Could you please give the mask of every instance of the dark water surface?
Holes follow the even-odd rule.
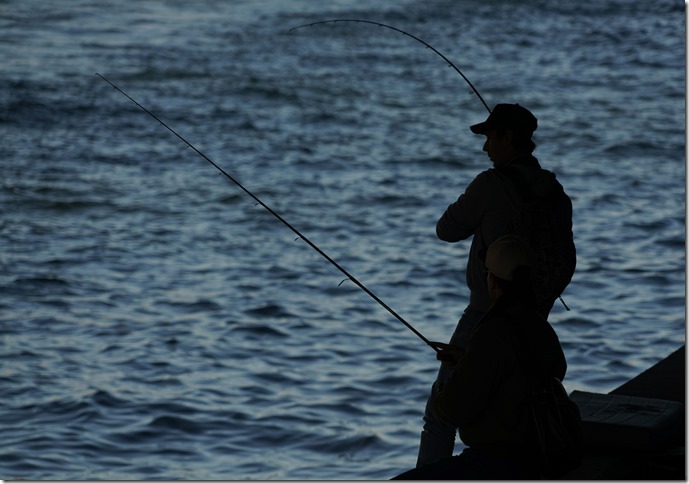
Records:
[[[431,43],[462,69],[489,104],[519,101],[539,117],[537,157],[560,178],[574,201],[578,270],[564,297],[572,312],[558,304],[551,317],[570,364],[566,388],[607,392],[676,349],[685,339],[685,7],[682,1],[381,1],[152,1],[122,2],[6,0],[0,4],[0,180],[0,361],[0,479],[386,479],[414,465],[425,399],[437,367],[433,351],[359,289],[322,258],[165,129],[93,74],[99,71],[145,105],[287,219],[433,341],[448,339],[468,299],[463,270],[470,241],[451,246],[434,238],[435,221],[477,173],[490,165],[468,125],[483,120],[488,112],[456,72],[421,44],[392,31],[364,24],[325,25],[289,32],[290,27],[328,18],[361,18],[393,24]]]

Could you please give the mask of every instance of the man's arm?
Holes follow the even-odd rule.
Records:
[[[496,338],[495,328],[484,328],[478,330],[472,338],[471,347],[467,352],[457,363],[452,375],[438,391],[434,410],[441,421],[459,428],[469,425],[484,411],[497,383],[500,370],[500,356],[504,348],[504,338],[499,334]]]
[[[448,242],[457,242],[468,238],[473,235],[480,223],[485,209],[485,197],[488,195],[487,190],[487,177],[489,176],[487,172],[483,172],[476,177],[467,187],[464,193],[460,195],[456,202],[450,204],[436,225],[436,233],[439,239]]]

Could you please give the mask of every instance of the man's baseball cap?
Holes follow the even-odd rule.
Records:
[[[471,131],[476,134],[485,134],[490,130],[498,128],[509,129],[531,136],[537,128],[537,119],[529,110],[517,104],[497,104],[484,122],[470,126]]]
[[[495,276],[506,281],[512,281],[514,277],[514,270],[521,266],[525,266],[533,270],[536,261],[535,255],[532,250],[526,242],[520,238],[512,235],[507,235],[498,239],[491,243],[487,250],[485,264],[486,268]]]

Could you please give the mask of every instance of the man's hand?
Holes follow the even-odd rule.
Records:
[[[456,346],[439,342],[432,342],[433,346],[439,349],[436,355],[437,360],[441,361],[443,365],[452,367],[456,366],[457,362],[465,355],[465,351]]]

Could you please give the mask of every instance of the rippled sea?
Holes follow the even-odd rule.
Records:
[[[551,318],[569,361],[566,389],[608,392],[678,348],[685,340],[685,4],[677,0],[583,0],[571,3],[540,0],[331,1],[221,0],[64,1],[6,0],[0,2],[0,383],[0,479],[78,479],[359,480],[386,479],[414,466],[425,400],[437,368],[434,352],[358,287],[299,238],[165,128],[94,74],[100,73],[128,93],[254,193],[431,340],[447,340],[468,300],[463,271],[470,241],[450,245],[435,239],[434,223],[476,174],[491,164],[467,126],[485,119],[487,111],[458,73],[423,45],[390,29],[359,23],[326,24],[290,31],[291,27],[331,18],[357,18],[386,23],[425,39],[461,69],[488,104],[519,101],[539,117],[536,154],[544,167],[555,171],[573,200],[578,270],[564,297],[571,311],[557,303]]]

